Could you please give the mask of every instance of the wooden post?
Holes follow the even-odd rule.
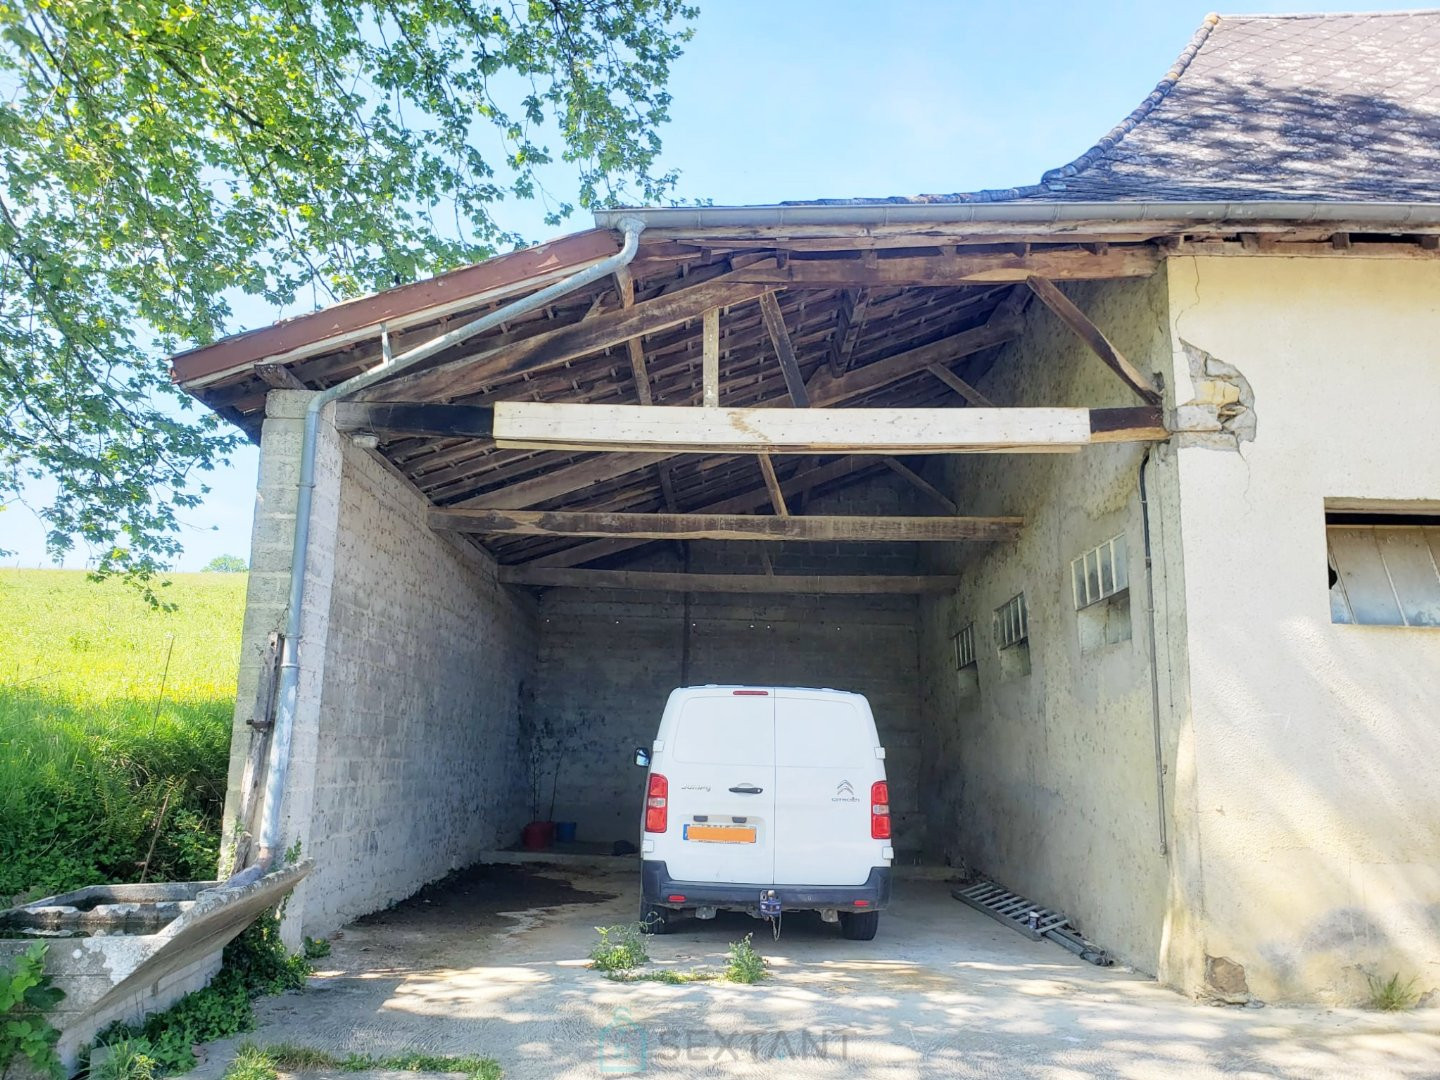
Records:
[[[702,318],[703,333],[702,374],[703,391],[702,402],[705,407],[718,407],[719,399],[719,308],[712,308],[705,311]]]

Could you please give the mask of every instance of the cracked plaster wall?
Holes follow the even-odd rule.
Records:
[[[1175,398],[1184,435],[1176,438],[1193,717],[1177,801],[1176,882],[1190,882],[1195,901],[1171,923],[1172,946],[1160,976],[1178,985],[1202,985],[1221,957],[1242,968],[1248,993],[1262,999],[1355,1002],[1368,995],[1366,976],[1416,978],[1420,992],[1440,986],[1440,813],[1433,793],[1440,742],[1434,703],[1440,699],[1440,630],[1332,624],[1327,591],[1324,499],[1440,500],[1440,457],[1434,434],[1440,411],[1440,261],[1359,258],[1173,258],[1167,263]]]

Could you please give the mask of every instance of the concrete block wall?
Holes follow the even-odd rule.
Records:
[[[497,585],[493,561],[484,553],[436,534],[426,526],[424,500],[381,462],[322,423],[305,598],[305,632],[300,645],[301,680],[284,813],[286,845],[299,841],[317,868],[295,893],[288,910],[289,932],[323,933],[413,893],[419,886],[473,860],[479,852],[509,843],[526,819],[520,702],[536,650],[535,607],[529,594]],[[258,671],[255,655],[270,630],[283,625],[304,393],[274,392],[262,443],[261,488],[245,645],[227,821],[233,821]]]
[[[983,873],[1040,903],[1064,910],[1096,941],[1143,971],[1157,971],[1167,904],[1167,860],[1161,849],[1142,536],[1137,480],[1142,446],[1093,446],[1073,455],[962,455],[929,465],[926,476],[954,497],[963,513],[1024,515],[1025,528],[1015,545],[927,545],[931,568],[963,575],[964,585],[951,596],[922,600],[921,663],[924,674],[925,760],[932,854]],[[1023,338],[1002,350],[980,388],[1006,405],[1134,405],[1136,398],[1042,304],[1030,304]],[[1164,274],[1154,280],[1066,288],[1074,300],[1142,371],[1168,366]],[[1129,555],[1131,637],[1112,644],[1085,648],[1071,590],[1070,560],[1116,535],[1125,536]],[[1029,614],[1029,674],[1008,670],[994,635],[994,611],[1023,591]],[[1183,709],[1183,650],[1162,625],[1162,758],[1173,761],[1174,701]],[[1179,542],[1156,523],[1158,607],[1166,619],[1167,575],[1179,579]],[[1150,466],[1151,519],[1158,522],[1173,503],[1173,465],[1162,457]],[[956,670],[953,635],[972,623],[979,670],[962,677]]]
[[[869,697],[887,753],[899,851],[917,849],[923,829],[915,780],[919,770],[919,708],[915,598],[906,596],[755,596],[715,594],[658,595],[607,590],[551,590],[541,598],[539,658],[533,688],[525,703],[528,727],[548,723],[568,736],[555,805],[556,819],[577,821],[582,839],[637,841],[642,777],[631,761],[632,748],[652,741],[668,693],[678,686],[720,683],[824,686],[861,692]],[[776,573],[908,573],[915,569],[914,545],[829,545],[767,544]],[[911,494],[888,476],[812,500],[809,513],[913,513]],[[757,544],[695,542],[690,545],[690,568],[697,572],[763,572]],[[675,571],[682,565],[673,552],[663,549],[627,567]],[[543,762],[541,817],[549,811],[551,764]]]

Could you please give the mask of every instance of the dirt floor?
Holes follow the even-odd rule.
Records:
[[[678,932],[651,940],[652,969],[721,968],[728,944],[754,931],[756,948],[769,959],[772,977],[757,985],[614,983],[587,967],[597,927],[634,919],[637,892],[634,872],[476,866],[390,910],[361,920],[340,933],[306,991],[260,1002],[256,1033],[210,1046],[191,1080],[217,1080],[241,1042],[302,1044],[339,1052],[481,1054],[499,1059],[508,1078],[655,1077],[1033,1077],[1060,1080],[1077,1077],[1440,1077],[1440,1010],[1394,1014],[1320,1008],[1223,1008],[1195,1004],[1124,968],[1097,969],[1050,942],[1032,942],[952,899],[947,884],[933,880],[900,880],[875,942],[849,942],[815,916],[789,915],[777,942],[764,924],[738,914],[683,924]]]

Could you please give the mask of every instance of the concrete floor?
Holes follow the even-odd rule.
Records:
[[[612,983],[585,966],[595,927],[633,919],[636,891],[633,873],[495,868],[474,873],[345,929],[306,992],[260,1002],[258,1031],[244,1038],[211,1045],[191,1080],[216,1080],[241,1042],[305,1044],[340,1052],[482,1054],[499,1059],[508,1078],[655,1077],[1033,1077],[1058,1080],[1080,1077],[1440,1077],[1440,1009],[1394,1014],[1315,1008],[1221,1008],[1195,1004],[1130,971],[1092,967],[1050,942],[1032,942],[952,899],[943,881],[907,880],[897,883],[895,902],[873,943],[848,942],[814,916],[789,916],[777,943],[763,924],[739,915],[685,924],[680,932],[652,940],[652,967],[721,966],[728,943],[754,930],[756,947],[770,960],[773,977],[759,985]]]

